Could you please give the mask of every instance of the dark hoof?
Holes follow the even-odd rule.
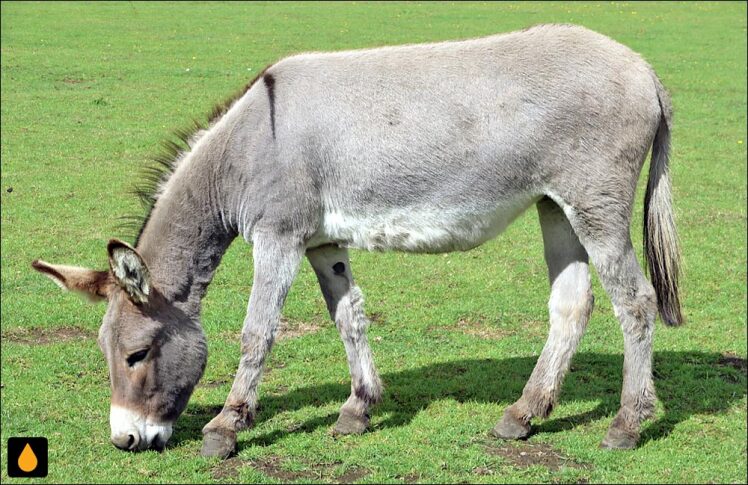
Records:
[[[358,416],[352,413],[344,411],[341,411],[333,430],[333,435],[341,435],[362,434],[367,430],[369,423],[369,419],[368,415]]]
[[[530,425],[523,422],[513,417],[510,412],[505,412],[501,420],[493,429],[490,433],[494,436],[501,439],[514,440],[523,439],[528,437],[531,430]]]
[[[205,457],[218,457],[222,459],[226,459],[236,453],[237,449],[236,432],[225,430],[209,430],[204,432],[203,443],[201,451],[201,455]]]
[[[606,449],[631,449],[635,448],[638,440],[638,433],[633,433],[624,431],[616,427],[610,427],[605,437],[601,443],[599,448]]]

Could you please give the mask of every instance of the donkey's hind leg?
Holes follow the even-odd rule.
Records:
[[[600,198],[587,194],[585,198],[567,206],[565,212],[570,215],[570,221],[596,268],[601,282],[612,301],[615,314],[620,323],[624,338],[623,387],[621,397],[621,406],[601,444],[603,448],[632,448],[638,443],[640,423],[654,414],[656,399],[652,375],[652,348],[654,325],[657,309],[656,295],[652,284],[646,279],[636,258],[629,234],[630,204],[599,204]]]
[[[307,256],[315,271],[331,317],[337,326],[346,351],[351,377],[351,394],[341,409],[334,431],[338,434],[359,434],[365,431],[369,423],[368,409],[371,404],[378,402],[381,398],[382,387],[374,365],[373,359],[365,332],[369,322],[364,313],[362,293],[353,281],[347,250],[335,246],[330,245],[308,250]]]
[[[202,451],[202,456],[219,456],[225,458],[235,451],[236,443],[236,433],[251,426],[257,404],[257,389],[262,373],[264,362],[272,346],[280,319],[281,312],[285,299],[297,272],[303,253],[303,245],[292,240],[286,240],[268,235],[263,235],[255,238],[253,250],[254,270],[254,281],[241,337],[241,360],[230,393],[221,412],[203,428],[204,437]]]
[[[550,326],[549,337],[519,400],[507,408],[502,419],[492,431],[495,436],[506,439],[517,439],[526,437],[530,431],[530,420],[534,417],[546,417],[550,412],[557,398],[562,381],[587,325],[593,306],[593,296],[591,292],[587,253],[582,246],[562,210],[551,199],[543,198],[537,205],[544,240],[545,254],[551,286],[551,294],[549,302]]]

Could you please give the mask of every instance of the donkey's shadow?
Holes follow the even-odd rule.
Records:
[[[372,415],[387,415],[385,420],[375,424],[372,431],[406,425],[433,401],[451,399],[462,402],[501,403],[510,404],[518,398],[536,362],[536,357],[517,357],[504,359],[468,359],[447,362],[381,375],[385,390],[382,403],[372,407]],[[657,421],[645,424],[640,444],[667,436],[677,424],[696,414],[710,414],[726,410],[746,395],[746,360],[737,358],[727,358],[717,353],[664,351],[654,353],[655,385],[665,412]],[[563,431],[613,414],[618,410],[621,386],[622,356],[594,353],[581,353],[576,355],[560,396],[560,405],[567,401],[598,401],[594,409],[578,415],[555,419],[551,417],[533,428],[533,432],[554,432]],[[319,406],[334,402],[343,403],[350,392],[350,385],[327,383],[300,388],[281,395],[260,396],[260,409],[255,423],[260,423],[281,412],[297,410],[307,406]],[[176,446],[182,441],[200,436],[201,428],[220,410],[220,406],[190,405],[178,423],[172,446]],[[337,413],[308,420],[291,430],[274,430],[240,444],[244,446],[272,444],[290,433],[309,432],[334,425]]]

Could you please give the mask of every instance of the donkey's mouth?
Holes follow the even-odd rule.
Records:
[[[146,423],[145,428],[140,435],[139,441],[137,445],[132,447],[130,451],[138,451],[153,450],[161,452],[165,449],[166,445],[172,434],[172,425],[155,425],[150,423]]]
[[[111,406],[110,422],[112,430],[111,439],[112,443],[118,448],[129,451],[141,451],[152,449],[162,451],[172,434],[172,423],[157,423],[134,412],[118,406]]]
[[[153,450],[160,452],[164,450],[168,441],[168,436],[163,437],[159,435],[152,437],[150,440],[139,437],[136,432],[135,432],[122,436],[112,437],[112,443],[118,448],[125,451],[138,452],[140,451]]]
[[[158,452],[163,452],[166,446],[167,442],[167,440],[162,440],[158,437],[156,437],[151,443],[149,448]]]

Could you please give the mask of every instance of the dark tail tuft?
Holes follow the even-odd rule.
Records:
[[[682,324],[684,320],[682,314],[679,294],[680,254],[672,202],[669,168],[670,133],[672,110],[669,97],[659,80],[653,74],[662,113],[659,126],[653,144],[649,175],[644,204],[644,249],[652,283],[656,291],[660,316],[667,325],[674,326]]]

